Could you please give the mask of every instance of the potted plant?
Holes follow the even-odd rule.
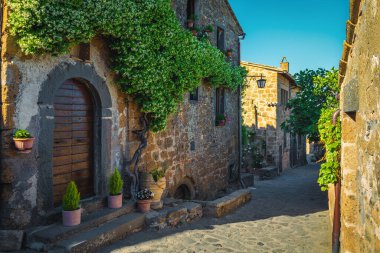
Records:
[[[33,145],[35,138],[31,136],[31,135],[27,130],[19,129],[14,133],[13,138],[15,145],[16,149],[24,153],[30,153],[33,146]]]
[[[233,57],[232,56],[232,54],[233,50],[231,48],[226,51],[226,56],[229,58]]]
[[[80,196],[80,193],[79,193],[76,185],[75,182],[71,181],[70,182],[63,197],[62,205],[63,211],[62,210],[63,224],[65,226],[75,226],[81,223],[81,219]]]
[[[229,117],[224,113],[225,114],[220,114],[216,115],[216,126],[225,126],[227,122],[228,124],[230,121]]]
[[[150,211],[150,205],[151,199],[154,197],[154,193],[148,189],[146,187],[146,189],[139,191],[136,196],[137,200],[138,209],[142,212],[145,213],[149,211]]]
[[[214,27],[212,25],[209,25],[205,26],[203,30],[205,31],[203,32],[210,33],[214,31]]]
[[[122,206],[122,192],[123,182],[121,178],[120,174],[116,166],[112,175],[109,180],[109,184],[110,194],[108,197],[108,207],[111,208],[115,209],[123,207]]]
[[[153,192],[154,196],[152,200],[151,207],[153,209],[158,209],[162,208],[163,204],[162,200],[161,200],[163,193],[166,188],[166,181],[165,174],[166,170],[161,168],[157,168],[153,170],[149,173],[152,175],[154,182],[151,184],[150,189]]]

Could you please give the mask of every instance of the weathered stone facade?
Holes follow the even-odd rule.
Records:
[[[90,42],[90,61],[81,61],[67,54],[57,57],[47,55],[36,57],[27,57],[22,55],[14,41],[9,35],[7,29],[7,8],[5,0],[2,38],[1,91],[1,166],[0,229],[21,229],[44,223],[48,215],[60,210],[53,207],[52,166],[53,162],[52,153],[54,121],[54,95],[62,83],[69,79],[76,79],[83,83],[94,97],[95,123],[96,133],[94,137],[94,197],[89,200],[102,200],[107,194],[107,179],[115,165],[121,169],[131,157],[139,143],[133,131],[141,128],[139,120],[140,113],[132,98],[126,96],[118,90],[115,84],[115,75],[109,68],[109,49],[100,36],[95,38]],[[160,133],[149,135],[148,144],[142,155],[141,169],[148,171],[157,167],[167,168],[166,178],[170,195],[174,195],[177,188],[183,184],[190,188],[193,198],[210,199],[229,184],[229,170],[239,164],[239,93],[235,91],[226,91],[225,109],[232,122],[223,127],[215,127],[215,89],[202,81],[198,101],[189,101],[189,94],[185,96],[183,105],[179,106],[178,114],[172,116],[166,130]],[[224,0],[196,1],[198,21],[205,25],[219,26],[225,29],[225,40],[226,48],[233,48],[234,54],[231,60],[237,64],[239,60],[239,37],[243,32],[228,2]],[[28,154],[17,153],[11,138],[17,128],[27,129],[36,139],[32,152]],[[187,0],[173,1],[173,6],[181,22],[185,25]],[[215,44],[216,37],[215,32],[210,35],[211,43]]]
[[[252,129],[255,133],[255,137],[254,146],[259,148],[267,163],[278,166],[280,170],[289,168],[297,164],[304,162],[306,151],[306,141],[304,137],[297,138],[285,132],[281,129],[281,125],[290,114],[290,110],[286,108],[284,103],[288,99],[294,97],[299,89],[293,78],[288,72],[288,65],[278,68],[254,63],[242,62],[242,66],[248,70],[248,76],[257,76],[255,77],[248,77],[249,82],[242,99],[243,105],[243,124]],[[258,88],[257,81],[262,75],[266,82],[265,88]]]
[[[341,197],[341,252],[380,252],[380,246],[380,84],[380,12],[380,1],[374,0],[350,0],[350,19],[347,23],[347,35],[340,67],[341,97],[342,140],[341,163],[342,184]]]

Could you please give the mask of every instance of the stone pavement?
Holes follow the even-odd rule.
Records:
[[[318,165],[310,165],[287,170],[282,175],[271,180],[261,181],[256,181],[256,189],[252,188],[253,200],[233,213],[222,218],[217,219],[211,218],[203,218],[197,222],[174,229],[167,229],[160,231],[144,231],[131,235],[124,240],[100,250],[100,252],[113,252],[117,253],[132,252],[150,253],[157,252],[250,252],[261,252],[318,253],[331,252],[331,229],[329,223],[327,207],[327,194],[321,192],[316,182],[318,175]]]

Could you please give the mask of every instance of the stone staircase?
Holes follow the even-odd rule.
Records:
[[[84,216],[80,225],[73,227],[65,227],[60,223],[55,224],[48,226],[34,228],[26,232],[26,247],[40,252],[62,253],[69,252],[78,252],[82,253],[89,252],[94,252],[99,248],[124,238],[129,234],[143,229],[145,224],[145,214],[134,212],[134,202],[129,202],[120,209],[103,209]]]

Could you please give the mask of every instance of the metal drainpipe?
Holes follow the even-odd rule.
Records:
[[[244,183],[241,178],[241,172],[242,154],[242,135],[241,131],[242,125],[241,112],[242,108],[241,95],[242,97],[241,90],[241,85],[239,85],[238,90],[238,150],[239,155],[238,162],[238,179],[242,188],[246,188]],[[241,61],[241,55],[240,39],[238,39],[238,63],[240,67]]]
[[[1,110],[0,115],[0,177],[1,175],[3,170],[2,169],[2,160],[3,146],[2,133],[3,129],[1,127],[3,124],[3,114]],[[1,33],[0,38],[2,37],[3,31],[3,17],[4,5],[4,1],[1,1],[0,12],[0,29]],[[0,89],[0,108],[4,107],[3,106],[2,101],[2,89]],[[0,196],[2,196],[3,190],[3,184],[4,183],[0,182]],[[1,216],[3,212],[3,208],[1,208],[2,204],[1,205],[2,201],[0,198],[0,216]],[[2,60],[0,63],[0,72],[2,69]],[[0,51],[2,51],[2,47],[3,45],[1,43],[0,47]],[[1,77],[0,76],[0,86],[2,82]]]
[[[335,196],[334,213],[333,222],[332,243],[332,253],[339,253],[340,249],[340,230],[341,226],[340,213],[340,205],[341,185],[341,181],[339,177],[338,182],[337,181],[334,185]],[[339,109],[333,113],[333,123],[335,126],[337,122],[337,118],[340,114],[340,109]]]

